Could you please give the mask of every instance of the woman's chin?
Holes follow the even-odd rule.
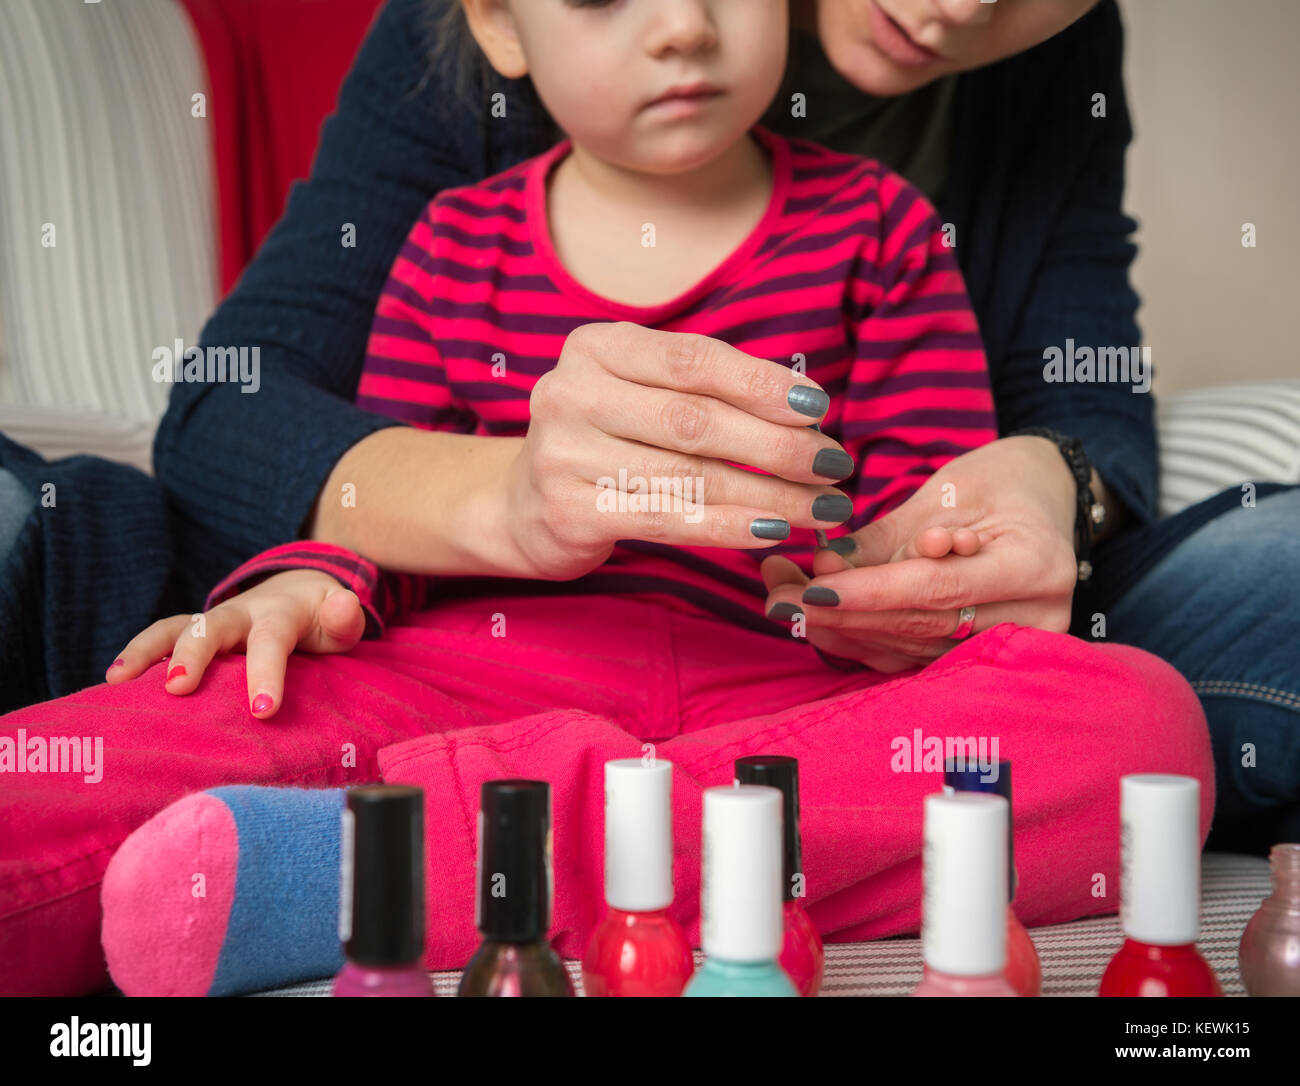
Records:
[[[886,57],[869,41],[839,42],[827,51],[828,59],[840,75],[866,94],[878,97],[891,97],[906,94],[923,86],[945,73],[941,61],[919,66],[904,66]]]

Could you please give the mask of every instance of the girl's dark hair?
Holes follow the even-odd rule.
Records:
[[[530,79],[506,80],[493,69],[472,35],[460,0],[426,0],[425,26],[430,66],[436,69],[450,69],[452,77],[450,82],[459,105],[479,108],[497,93],[504,93],[514,109],[522,109],[531,116],[530,134],[540,150],[554,143],[562,134],[543,107]]]

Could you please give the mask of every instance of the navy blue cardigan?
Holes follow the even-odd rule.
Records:
[[[294,187],[282,220],[203,332],[202,344],[261,346],[261,391],[245,396],[235,384],[176,384],[154,446],[157,479],[83,456],[50,465],[0,435],[0,461],[39,499],[45,482],[58,486],[58,507],[40,510],[0,568],[0,710],[96,683],[126,640],[159,616],[200,607],[206,591],[237,564],[262,549],[297,537],[327,474],[349,446],[391,422],[352,405],[375,304],[395,254],[423,206],[442,188],[474,182],[543,149],[552,135],[525,86],[511,86],[505,120],[456,98],[447,73],[429,64],[425,0],[391,0],[380,13],[342,89],[337,112],[325,123],[311,179]],[[1080,345],[1136,346],[1138,299],[1128,282],[1134,223],[1123,214],[1124,153],[1132,134],[1121,79],[1122,28],[1115,0],[1105,0],[1075,25],[1029,52],[961,77],[943,218],[956,226],[957,250],[986,344],[1002,431],[1042,424],[1080,437],[1103,477],[1132,513],[1136,527],[1098,550],[1093,588],[1076,596],[1076,614],[1089,614],[1132,583],[1163,550],[1214,513],[1211,503],[1155,525],[1156,452],[1151,399],[1122,385],[1048,384],[1042,380],[1043,350],[1071,336]],[[356,226],[356,248],[339,244],[344,223]],[[1093,94],[1105,94],[1106,116],[1093,117]]]

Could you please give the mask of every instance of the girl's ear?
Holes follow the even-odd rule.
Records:
[[[505,79],[518,79],[528,74],[527,63],[508,0],[461,0],[470,31],[495,71]]]

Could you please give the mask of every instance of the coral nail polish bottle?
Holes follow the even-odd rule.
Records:
[[[1199,780],[1181,775],[1135,774],[1121,777],[1121,922],[1126,939],[1105,970],[1099,989],[1100,996],[1135,996],[1170,997],[1222,995],[1216,976],[1194,946],[1199,932],[1200,890]]]
[[[797,989],[777,961],[783,942],[782,873],[782,795],[769,786],[742,786],[706,788],[703,798],[703,860],[701,906],[701,928],[705,962],[683,991],[685,997],[798,997]]]
[[[620,759],[605,763],[605,897],[610,910],[592,934],[583,963],[584,990],[587,996],[679,997],[694,968],[693,950],[683,930],[668,911],[674,897],[671,809],[672,764],[662,760]]]
[[[575,995],[567,970],[548,940],[553,892],[550,784],[531,780],[495,780],[482,784],[478,830],[476,925],[484,940],[463,971],[458,991],[461,997],[562,997]]]
[[[1006,978],[1006,903],[1008,860],[1006,846],[1010,806],[1002,796],[984,793],[956,792],[926,796],[924,806],[923,904],[922,909],[924,974],[914,996],[1018,996]]]
[[[984,770],[964,759],[960,763],[950,758],[945,768],[944,787],[959,792],[985,792],[1000,795],[1009,803],[1008,849],[1009,889],[1007,913],[1007,980],[1023,998],[1041,996],[1042,975],[1040,959],[1032,939],[1012,907],[1018,879],[1014,863],[1014,812],[1011,781],[1011,763],[1007,760],[1000,761],[994,769],[993,780],[985,780]]]
[[[779,962],[803,996],[816,996],[820,989],[824,970],[824,950],[822,940],[803,906],[805,883],[802,867],[797,758],[782,756],[749,756],[735,761],[735,779],[737,783],[775,787],[783,793],[783,882],[784,940]]]
[[[333,984],[333,996],[432,997],[435,989],[422,966],[425,928],[424,891],[424,793],[419,787],[367,786],[349,790],[342,814],[340,928],[346,963]]]
[[[1300,843],[1276,844],[1269,853],[1274,887],[1272,895],[1265,899],[1246,927],[1239,946],[1239,965],[1242,982],[1250,996],[1300,996]]]

